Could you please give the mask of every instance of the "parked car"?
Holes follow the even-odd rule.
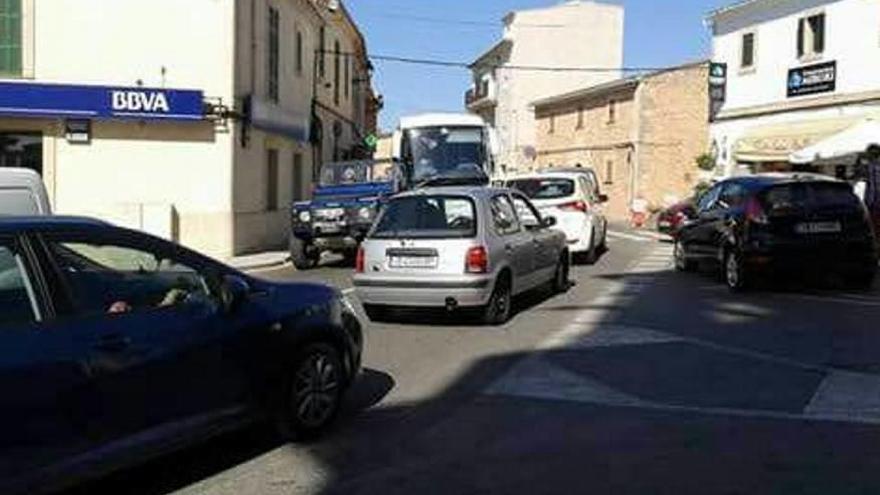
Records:
[[[322,252],[338,252],[352,260],[359,244],[369,230],[385,197],[393,193],[393,164],[389,162],[363,160],[323,164],[319,184],[314,188],[312,200],[293,203],[291,215],[290,250],[291,258],[296,268],[302,270],[312,268],[318,263]]]
[[[51,211],[45,187],[41,177],[34,170],[22,168],[0,168],[0,216],[50,215]]]
[[[284,434],[303,438],[321,433],[336,416],[343,394],[361,368],[362,330],[349,304],[338,291],[321,285],[272,283],[254,278],[170,242],[92,220],[61,217],[0,218],[0,451],[0,494],[53,490],[182,447],[255,420],[272,419]]]
[[[384,319],[389,307],[444,307],[448,309],[479,308],[486,324],[502,324],[510,318],[513,296],[549,283],[559,292],[568,286],[569,252],[563,233],[553,229],[555,218],[541,214],[521,192],[489,187],[437,187],[408,192],[392,198],[358,252],[354,285],[370,319]]]
[[[542,214],[553,216],[558,222],[556,228],[564,232],[570,249],[576,260],[591,264],[595,263],[601,250],[606,247],[607,224],[602,205],[608,199],[603,195],[596,195],[589,181],[583,173],[579,172],[553,172],[525,175],[508,180],[507,186],[520,191],[529,198]]]
[[[821,175],[788,173],[734,178],[718,183],[699,199],[695,215],[682,226],[674,250],[675,264],[678,270],[693,270],[702,260],[720,263],[725,281],[732,291],[748,288],[758,273],[815,273],[829,270],[842,274],[854,285],[866,288],[872,286],[877,270],[877,247],[867,210],[847,183]]]
[[[658,232],[669,235],[674,238],[678,236],[679,230],[686,221],[695,215],[695,208],[696,198],[690,198],[681,201],[670,206],[660,212],[657,219],[657,226]]]

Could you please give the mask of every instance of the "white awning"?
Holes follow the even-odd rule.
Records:
[[[870,118],[866,118],[843,130],[816,142],[800,150],[791,153],[788,161],[798,164],[825,162],[832,160],[852,158],[866,150],[870,144],[880,144],[880,121]]]

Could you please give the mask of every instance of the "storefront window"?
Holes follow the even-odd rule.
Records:
[[[0,0],[0,76],[21,76],[22,70],[22,31],[21,0]]]
[[[11,167],[28,168],[34,170],[38,173],[42,174],[42,136],[38,133],[0,133],[0,168],[7,167]]]

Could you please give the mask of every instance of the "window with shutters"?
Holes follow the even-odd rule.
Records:
[[[22,0],[0,0],[0,76],[11,77],[20,77],[22,73]]]
[[[267,95],[269,100],[277,103],[279,100],[279,52],[280,46],[279,42],[280,28],[280,18],[278,9],[270,7],[268,17],[268,28],[267,87]]]
[[[799,59],[812,59],[820,57],[824,53],[825,47],[825,13],[819,13],[798,19],[797,46],[797,54]]]

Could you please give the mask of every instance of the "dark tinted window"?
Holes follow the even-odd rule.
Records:
[[[4,243],[0,245],[0,325],[30,322],[35,320],[34,305],[24,269],[23,259],[11,244]]]
[[[575,190],[575,181],[568,179],[555,178],[539,179],[524,179],[509,181],[508,186],[523,192],[528,198],[537,200],[562,198],[573,195]]]
[[[468,238],[476,235],[476,214],[473,200],[463,197],[441,196],[412,196],[392,200],[385,209],[372,235],[375,238]]]
[[[721,206],[725,208],[735,208],[741,205],[744,201],[747,194],[747,190],[741,184],[733,182],[735,183],[730,183],[725,186],[720,196]]]
[[[847,184],[813,184],[810,188],[813,194],[813,203],[819,206],[859,206],[859,199],[854,193],[852,188]]]
[[[778,214],[798,211],[806,206],[808,197],[806,187],[802,184],[786,184],[772,187],[764,193],[764,201],[771,214],[774,213]]]

